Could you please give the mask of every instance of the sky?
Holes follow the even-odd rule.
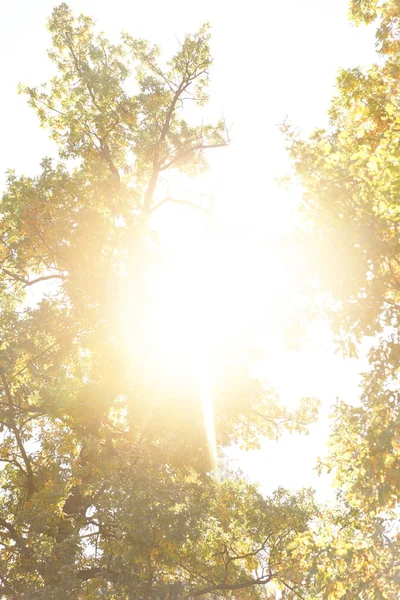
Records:
[[[214,62],[211,72],[210,101],[204,116],[211,120],[224,116],[230,127],[231,144],[228,149],[215,151],[209,159],[211,171],[197,182],[171,178],[166,191],[186,199],[211,198],[225,236],[257,253],[266,239],[274,240],[291,225],[291,211],[299,199],[299,189],[284,192],[275,182],[276,178],[291,171],[278,125],[286,118],[304,132],[326,123],[329,102],[334,92],[335,77],[339,68],[369,65],[375,59],[373,31],[369,28],[357,28],[347,21],[347,0],[288,0],[284,2],[253,0],[238,2],[223,0],[204,0],[190,3],[185,0],[156,0],[138,3],[121,0],[70,0],[69,5],[76,11],[92,15],[103,32],[116,41],[121,29],[159,44],[167,55],[175,51],[177,42],[208,20],[212,27],[212,51]],[[261,345],[267,352],[259,367],[263,375],[275,384],[289,405],[302,396],[319,396],[322,401],[322,420],[312,428],[310,436],[286,436],[278,442],[265,442],[260,451],[245,454],[233,448],[231,456],[252,480],[259,481],[265,493],[278,485],[295,488],[310,484],[316,487],[322,497],[329,496],[329,481],[318,480],[314,469],[317,454],[322,453],[327,434],[328,414],[336,398],[353,400],[358,391],[358,372],[362,366],[355,361],[344,361],[334,353],[325,324],[317,323],[301,353],[293,352],[282,355],[274,351],[270,330],[260,331]],[[18,83],[37,85],[47,80],[52,71],[46,52],[50,41],[44,24],[56,2],[52,0],[20,0],[0,3],[0,52],[3,57],[1,106],[3,143],[0,155],[0,183],[4,183],[6,169],[15,169],[19,173],[35,175],[42,157],[54,154],[54,148],[24,98],[16,93]],[[181,248],[187,241],[183,235],[179,238],[177,225],[191,237],[194,225],[186,209],[165,209],[159,224],[167,246]],[[256,263],[262,279],[274,278],[274,261]],[[264,286],[260,292],[260,298],[268,298],[268,287]],[[277,285],[284,291],[286,282],[281,278]]]

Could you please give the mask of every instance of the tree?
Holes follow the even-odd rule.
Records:
[[[399,335],[400,329],[399,188],[400,97],[398,90],[400,67],[400,9],[397,2],[355,1],[350,2],[350,14],[355,21],[369,23],[377,20],[377,47],[380,60],[368,70],[349,69],[339,72],[336,94],[329,113],[330,128],[316,130],[307,141],[289,126],[284,126],[289,150],[298,178],[304,187],[302,244],[304,248],[305,278],[311,305],[319,304],[330,321],[339,343],[346,354],[356,355],[361,342],[370,346],[369,357],[370,370],[363,375],[360,402],[338,402],[335,411],[327,468],[335,473],[341,516],[327,516],[328,526],[322,527],[320,536],[307,537],[312,551],[308,559],[317,583],[326,584],[328,574],[333,598],[398,598],[400,582],[400,560],[398,514],[400,495],[400,470]]]
[[[213,471],[203,424],[201,402],[192,390],[183,389],[163,402],[164,390],[156,372],[147,373],[142,360],[146,338],[146,268],[155,250],[149,218],[162,205],[175,199],[154,200],[160,174],[172,168],[194,175],[206,167],[205,150],[226,146],[229,140],[225,124],[194,126],[183,118],[182,108],[189,98],[201,107],[207,100],[208,71],[211,65],[208,25],[187,36],[165,68],[160,65],[158,48],[125,33],[119,46],[111,44],[87,16],[74,16],[66,4],[58,6],[48,22],[53,44],[49,54],[57,73],[46,86],[21,88],[58,147],[59,160],[43,159],[39,176],[30,178],[10,172],[0,208],[0,265],[1,273],[0,378],[1,468],[0,521],[0,597],[39,599],[81,598],[140,599],[205,597],[213,593],[230,598],[260,598],[271,581],[295,595],[303,579],[291,543],[306,530],[315,510],[311,493],[280,490],[267,499],[238,475],[223,472],[219,479]],[[273,394],[246,380],[246,374],[237,369],[214,381],[216,434],[218,447],[234,442],[255,446],[262,435],[274,437],[281,428],[304,431],[317,412],[313,401],[303,402],[298,411],[290,415]],[[120,325],[120,302],[128,303],[130,318]],[[37,289],[37,302],[26,302],[27,289]],[[135,351],[127,352],[127,336]]]

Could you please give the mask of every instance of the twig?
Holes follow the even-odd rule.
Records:
[[[148,212],[148,214],[151,214],[157,210],[162,206],[168,202],[181,205],[185,205],[202,212],[210,218],[214,218],[210,212],[202,207],[195,204],[189,201],[184,200],[180,200],[170,197],[166,197],[161,201],[157,204],[152,207]]]

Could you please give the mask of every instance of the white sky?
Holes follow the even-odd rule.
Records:
[[[304,131],[325,123],[329,101],[333,94],[337,68],[369,64],[375,59],[373,31],[366,28],[357,29],[346,20],[347,0],[288,0],[281,2],[269,0],[248,0],[244,2],[221,0],[206,0],[195,2],[180,0],[137,2],[122,0],[72,0],[68,3],[73,9],[95,16],[100,29],[115,40],[122,29],[157,43],[168,53],[176,50],[176,36],[181,39],[207,21],[213,26],[212,52],[215,59],[211,74],[211,100],[206,117],[213,119],[225,115],[228,123],[233,122],[231,147],[210,156],[211,172],[198,183],[175,183],[174,192],[188,197],[209,194],[215,198],[216,215],[238,226],[244,226],[256,235],[274,236],[286,228],[294,198],[276,187],[274,177],[287,173],[290,168],[284,150],[284,143],[276,125],[286,117]],[[322,452],[327,429],[327,414],[336,397],[352,399],[357,392],[357,363],[343,361],[332,353],[326,332],[317,331],[303,351],[286,355],[284,363],[271,349],[263,368],[289,401],[302,396],[319,396],[323,401],[323,420],[313,428],[310,437],[286,436],[278,443],[265,443],[261,452],[237,455],[237,460],[252,480],[259,480],[266,492],[277,485],[296,487],[310,484],[318,488],[322,496],[327,494],[327,485],[317,481],[313,468],[318,454]],[[15,168],[19,173],[36,174],[41,157],[52,153],[52,147],[25,98],[17,95],[16,89],[19,81],[33,86],[46,81],[50,72],[46,51],[50,41],[44,24],[55,4],[54,0],[18,0],[11,2],[0,3],[2,74],[2,92],[0,98],[3,143],[0,155],[0,178],[7,168]]]

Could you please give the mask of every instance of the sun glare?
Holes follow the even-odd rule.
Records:
[[[276,351],[281,342],[282,324],[291,304],[291,279],[282,259],[282,253],[274,242],[239,225],[228,225],[217,222],[204,222],[202,227],[197,225],[191,229],[176,222],[174,240],[163,244],[161,227],[161,249],[158,260],[153,262],[147,273],[143,344],[141,348],[141,370],[154,380],[154,372],[165,402],[184,394],[185,390],[190,398],[197,398],[202,405],[203,419],[212,466],[217,473],[217,448],[213,407],[213,379],[219,364],[233,362],[240,354],[251,367],[251,358],[255,352]],[[121,310],[122,328],[132,355],[137,351],[135,335],[129,334],[128,315],[132,311],[128,293]],[[186,410],[191,410],[188,402]]]
[[[211,464],[217,479],[218,477],[218,460],[216,434],[213,402],[211,376],[211,370],[207,360],[205,360],[200,373],[200,379],[199,383],[200,397],[203,411],[204,423]]]

